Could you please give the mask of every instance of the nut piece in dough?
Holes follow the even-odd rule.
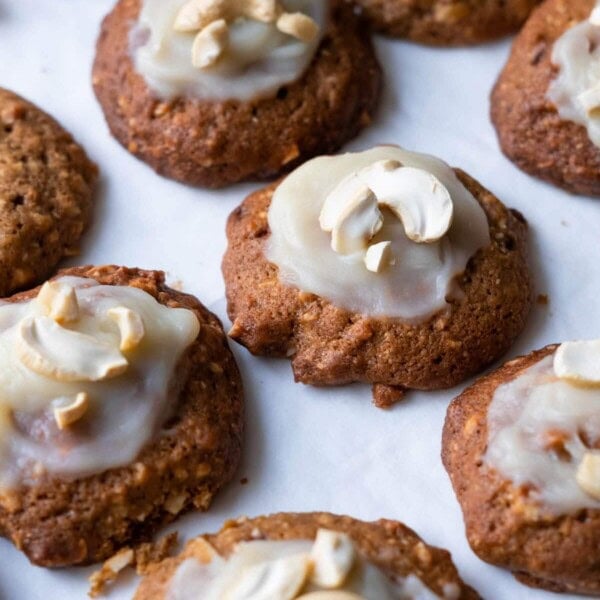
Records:
[[[59,323],[70,323],[78,320],[79,316],[79,307],[77,297],[73,287],[63,282],[50,281],[45,283],[41,288],[35,301],[45,309],[47,315]]]
[[[117,349],[88,335],[83,334],[62,327],[49,317],[26,318],[21,322],[18,330],[16,342],[16,351],[21,362],[26,366],[37,373],[56,380],[70,382],[97,381],[118,376],[128,368],[128,361]]]
[[[369,246],[366,252],[364,260],[367,269],[372,272],[378,273],[389,264],[392,264],[393,260],[391,249],[391,241],[384,241]]]
[[[600,500],[600,453],[596,452],[586,452],[578,468],[576,475],[577,482],[581,489],[596,500]]]
[[[89,395],[85,392],[80,392],[74,397],[69,398],[65,397],[57,399],[58,404],[54,406],[53,413],[58,427],[62,430],[81,419],[87,411],[89,406]]]
[[[277,27],[281,32],[291,36],[303,42],[308,43],[312,42],[317,38],[319,31],[319,26],[312,18],[302,13],[284,13],[277,19]]]
[[[324,529],[319,529],[311,552],[311,557],[313,568],[310,578],[313,583],[325,588],[336,588],[341,586],[347,577],[354,563],[355,557],[354,545],[348,535],[341,533]]]
[[[358,173],[358,177],[367,184],[376,196],[380,204],[389,207],[402,222],[407,237],[418,243],[427,243],[434,242],[442,238],[450,228],[453,217],[453,203],[449,192],[437,177],[423,169],[401,166],[395,169],[389,169],[390,165],[382,165],[375,163]]]
[[[229,37],[229,31],[225,20],[221,19],[214,21],[202,29],[195,38],[192,47],[192,62],[194,67],[200,69],[205,69],[215,64],[221,57],[228,45]]]
[[[560,345],[555,353],[553,365],[556,376],[570,383],[586,387],[595,387],[600,386],[600,340],[595,340],[591,341],[584,341],[566,342]]]
[[[145,330],[142,318],[137,312],[123,306],[108,309],[108,316],[116,322],[119,328],[121,338],[120,341],[120,349],[123,353],[134,349],[139,345],[145,334]]]
[[[255,598],[276,598],[280,600],[291,600],[295,598],[304,584],[308,575],[310,560],[308,554],[297,554],[271,561],[254,565],[243,570],[236,585],[226,596],[228,600],[251,600]]]

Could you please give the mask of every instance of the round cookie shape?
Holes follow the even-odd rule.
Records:
[[[222,265],[226,286],[229,316],[233,323],[229,335],[255,354],[291,358],[295,380],[314,385],[338,385],[363,381],[373,385],[375,403],[383,407],[401,398],[404,389],[430,390],[451,387],[482,369],[505,352],[523,328],[531,305],[531,283],[526,257],[527,224],[521,215],[504,207],[494,196],[466,174],[446,167],[452,177],[472,195],[485,214],[491,242],[475,251],[454,281],[455,289],[447,298],[442,309],[416,323],[387,316],[371,316],[343,308],[325,298],[288,284],[282,279],[279,267],[266,258],[270,241],[269,210],[277,183],[253,193],[230,215],[227,226],[228,247]]]
[[[319,530],[325,529],[346,534],[351,539],[357,554],[391,578],[417,577],[436,597],[460,600],[475,599],[480,596],[461,580],[448,552],[428,545],[413,531],[397,521],[381,520],[374,522],[364,522],[345,516],[340,516],[327,513],[281,513],[250,519],[244,517],[227,523],[220,532],[191,540],[179,556],[165,560],[152,567],[136,592],[135,600],[166,600],[172,577],[185,560],[190,558],[203,559],[207,542],[223,557],[230,556],[238,544],[258,540],[279,541],[314,540]]]
[[[498,420],[513,423],[511,413],[520,410],[525,426],[532,418],[537,425],[544,418],[534,406],[526,407],[533,395],[519,394],[512,399],[497,395],[508,386],[513,386],[529,373],[541,374],[540,384],[556,381],[557,377],[547,377],[544,365],[554,357],[555,372],[557,345],[552,345],[510,361],[492,373],[478,380],[453,401],[448,409],[443,433],[442,458],[463,512],[468,540],[475,553],[485,561],[509,569],[518,580],[528,585],[553,591],[597,595],[600,591],[600,573],[597,561],[597,548],[600,537],[600,512],[597,501],[592,498],[574,510],[561,511],[556,496],[566,506],[578,498],[568,486],[562,492],[557,481],[549,481],[545,497],[533,484],[525,482],[516,483],[490,461],[490,445],[494,445]],[[569,446],[558,423],[556,428],[548,431],[547,452],[557,452],[554,461],[548,459],[547,464],[540,463],[540,469],[550,467],[553,474],[561,471],[571,458],[559,458]],[[502,403],[509,402],[505,417],[496,413],[492,422],[492,410],[499,397]],[[531,474],[531,466],[516,458],[511,468]],[[554,420],[563,405],[567,411],[570,405],[567,398],[548,418]],[[579,394],[582,388],[573,387]]]
[[[210,187],[220,187],[240,181],[270,178],[287,171],[314,155],[334,151],[370,123],[381,90],[381,73],[365,23],[355,14],[352,5],[342,0],[332,0],[329,22],[311,64],[300,79],[282,87],[272,96],[254,100],[201,100],[186,96],[164,101],[150,90],[144,79],[135,69],[130,53],[130,34],[141,10],[142,0],[120,0],[104,21],[98,42],[93,74],[94,88],[111,132],[124,147],[147,163],[160,174],[188,184]]]
[[[358,0],[375,29],[388,35],[401,38],[406,38],[421,43],[439,46],[456,46],[483,43],[512,33],[520,27],[539,0],[450,0],[362,0]]]
[[[61,258],[77,254],[79,240],[91,217],[92,193],[99,169],[88,159],[84,151],[56,121],[33,104],[7,90],[0,88],[0,161],[2,165],[0,172],[0,296],[5,296],[38,282],[51,275]]]
[[[142,290],[168,308],[184,308],[194,313],[200,325],[200,334],[187,349],[175,368],[172,383],[179,392],[167,418],[156,435],[131,464],[79,478],[59,477],[42,471],[38,478],[2,492],[0,496],[0,533],[12,541],[35,564],[52,567],[87,564],[111,557],[120,547],[148,539],[160,525],[170,522],[189,509],[207,510],[216,492],[231,478],[240,458],[243,423],[243,400],[240,376],[219,321],[196,298],[166,287],[163,272],[106,266],[102,267],[78,267],[61,271],[58,275],[92,279],[102,285],[129,286]],[[32,290],[15,295],[7,300],[12,303],[28,300],[36,296],[39,290]]]
[[[534,12],[515,41],[510,57],[493,90],[491,104],[491,116],[496,129],[502,150],[518,167],[530,174],[550,182],[573,193],[600,196],[600,149],[592,143],[585,127],[572,121],[563,119],[548,95],[549,88],[560,72],[552,61],[554,44],[572,26],[587,19],[595,5],[594,0],[571,2],[567,0],[548,0]]]

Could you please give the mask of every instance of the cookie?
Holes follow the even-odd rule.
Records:
[[[566,0],[547,0],[535,11],[515,42],[509,59],[496,84],[492,95],[491,114],[503,152],[522,170],[574,193],[600,196],[600,150],[591,140],[584,126],[561,116],[554,101],[550,99],[550,89],[562,71],[552,63],[556,45],[568,29],[587,19],[594,6],[593,0],[574,2]]]
[[[313,556],[316,565],[329,555],[326,547],[331,540],[340,544],[345,555],[352,546],[362,566],[346,562],[346,569],[353,568],[358,571],[349,581],[339,578],[335,589],[319,593],[313,590],[324,589],[313,581],[300,589],[297,594],[284,596],[291,598],[346,598],[371,597],[380,599],[398,597],[390,593],[389,588],[400,590],[412,597],[433,592],[441,598],[458,599],[479,598],[478,594],[461,580],[448,552],[428,545],[411,530],[399,522],[387,520],[364,522],[347,517],[323,513],[282,513],[252,519],[244,518],[228,522],[218,534],[201,536],[189,542],[181,555],[166,560],[152,567],[135,594],[135,600],[163,600],[173,585],[175,574],[185,584],[181,565],[187,561],[186,567],[212,560],[217,564],[223,558],[239,555],[240,545],[251,549],[254,542],[264,547],[265,542],[272,542],[263,553],[270,552],[276,554],[273,558],[311,550],[313,540],[317,539],[320,549],[313,547]],[[368,565],[376,581],[380,577],[388,589],[376,588],[370,590],[360,586],[361,568]],[[350,590],[363,592],[356,597]],[[203,593],[208,594],[208,589],[201,588]],[[295,546],[289,547],[289,543],[295,541]],[[307,548],[300,547],[304,541]],[[207,578],[202,583],[207,586]],[[325,578],[321,572],[321,581]]]
[[[173,97],[161,98],[139,73],[131,57],[130,46],[131,33],[143,7],[141,0],[120,0],[104,21],[98,42],[93,74],[94,88],[112,133],[122,145],[162,175],[193,185],[219,187],[240,181],[270,178],[289,170],[314,155],[335,151],[371,121],[380,94],[381,72],[365,25],[356,15],[351,4],[341,0],[331,1],[331,14],[323,36],[307,69],[297,80],[284,83],[265,97],[245,99],[225,98],[216,100],[175,93],[178,89],[168,88]],[[233,81],[230,75],[223,84],[228,90]],[[317,10],[323,10],[321,3],[313,3]],[[244,83],[252,86],[252,79]]]
[[[453,401],[448,410],[443,434],[442,457],[463,512],[469,543],[476,554],[485,561],[508,569],[524,584],[553,591],[597,595],[600,591],[600,569],[597,559],[597,549],[600,538],[600,489],[592,468],[600,443],[597,426],[600,409],[600,395],[597,389],[573,385],[561,376],[561,364],[571,371],[581,357],[580,346],[575,357],[565,345],[554,345],[513,360],[476,382]]]
[[[452,387],[490,364],[506,351],[523,328],[531,305],[531,282],[526,257],[527,224],[521,215],[505,206],[465,172],[453,170],[440,160],[390,146],[359,153],[312,160],[280,182],[251,194],[229,217],[227,228],[228,247],[222,265],[225,282],[229,316],[233,323],[229,336],[246,347],[254,354],[290,358],[296,381],[314,385],[337,385],[360,381],[372,384],[376,404],[385,406],[401,398],[404,389],[431,390]],[[439,176],[429,181],[427,171],[418,168],[406,171],[425,177],[425,192],[412,188],[411,195],[428,194],[428,187],[451,189],[456,203],[454,220],[446,242],[413,245],[398,228],[403,225],[385,211],[385,225],[372,241],[382,240],[369,253],[387,244],[386,237],[396,244],[395,255],[383,269],[384,279],[366,270],[358,251],[357,271],[347,272],[348,259],[331,253],[329,234],[319,230],[318,215],[325,193],[362,165],[380,166],[397,161],[432,169]],[[279,195],[278,222],[284,223],[274,242],[290,237],[277,255],[278,265],[266,257],[273,243],[272,228],[272,200]],[[453,247],[461,252],[454,264],[436,267],[438,256],[452,256]],[[310,222],[310,237],[292,230],[292,224]],[[297,198],[297,213],[285,214],[285,207],[292,205]],[[408,183],[391,179],[389,187],[393,190]],[[299,278],[292,261],[297,261],[305,279]],[[313,212],[303,214],[305,205]],[[321,264],[328,272],[320,273]]]
[[[84,151],[54,119],[29,102],[7,90],[0,88],[0,204],[0,297],[39,282],[52,274],[62,257],[77,254],[80,237],[90,220],[92,204],[92,191],[98,175],[98,169],[87,157]]]
[[[376,30],[395,37],[406,38],[417,42],[434,45],[449,46],[475,44],[492,40],[517,31],[539,0],[416,0],[358,0]]]
[[[62,271],[50,285],[9,297],[9,310],[34,310],[38,317],[22,319],[18,328],[22,337],[17,340],[17,359],[31,370],[23,374],[39,396],[65,393],[48,407],[35,408],[36,398],[28,398],[28,404],[2,405],[0,424],[3,439],[14,440],[11,449],[0,443],[0,533],[12,541],[35,564],[50,567],[87,564],[112,556],[120,547],[148,539],[157,528],[190,509],[207,510],[215,493],[231,478],[240,458],[243,422],[242,389],[239,373],[218,320],[196,298],[166,287],[163,272],[110,266],[74,268]],[[90,336],[96,319],[103,319],[98,339]],[[63,339],[71,344],[72,352],[60,351]],[[81,322],[87,334],[70,331]],[[111,346],[115,338],[120,333],[120,350]],[[3,352],[7,341],[3,331],[0,335]],[[81,389],[73,403],[68,394]]]

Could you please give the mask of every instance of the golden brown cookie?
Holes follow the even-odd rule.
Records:
[[[558,72],[551,62],[551,57],[554,43],[570,26],[587,18],[594,6],[593,0],[547,0],[532,15],[515,42],[509,59],[492,93],[491,114],[503,152],[521,169],[574,193],[594,195],[600,195],[600,149],[591,142],[584,127],[576,123],[562,119],[554,106],[546,96],[550,84]]]
[[[453,401],[448,410],[443,435],[442,458],[463,511],[469,543],[477,555],[485,561],[511,570],[517,579],[528,585],[558,592],[569,592],[594,595],[600,594],[600,567],[598,561],[598,543],[600,539],[600,511],[588,509],[572,514],[553,517],[541,512],[539,506],[528,499],[526,489],[515,485],[482,462],[488,443],[487,413],[496,389],[501,385],[514,379],[524,371],[555,351],[557,346],[548,347],[511,361],[489,375],[480,379]]]
[[[223,556],[229,555],[237,543],[256,539],[277,540],[314,539],[317,531],[322,528],[348,534],[361,556],[391,577],[405,577],[412,574],[416,576],[434,592],[444,598],[444,592],[451,588],[456,594],[455,599],[476,599],[480,596],[461,580],[448,552],[428,545],[419,538],[413,531],[397,521],[381,520],[374,522],[363,522],[344,516],[338,516],[327,513],[282,513],[252,519],[244,518],[227,522],[219,533],[205,536],[189,542],[181,555],[167,559],[152,568],[139,587],[134,600],[165,600],[170,580],[179,565],[186,559],[192,557],[201,557],[202,540],[206,540]]]
[[[410,39],[420,43],[451,46],[482,43],[517,31],[532,9],[541,0],[357,0],[377,30],[392,36]]]
[[[195,298],[166,287],[163,272],[108,266],[104,267],[80,267],[61,271],[60,275],[87,277],[106,285],[132,286],[142,289],[166,306],[193,310],[201,325],[200,334],[178,365],[176,372],[188,374],[171,416],[163,426],[161,435],[142,451],[135,463],[81,479],[70,480],[44,475],[34,484],[0,495],[0,533],[11,540],[35,564],[52,567],[92,563],[111,556],[122,546],[147,539],[161,525],[175,519],[178,515],[191,509],[206,510],[216,492],[231,478],[240,458],[243,423],[242,388],[239,373],[218,319]],[[9,302],[17,302],[36,296],[36,289],[10,297]]]
[[[94,89],[105,114],[111,132],[124,147],[147,163],[160,174],[193,185],[219,187],[240,181],[270,178],[289,170],[313,156],[334,151],[369,124],[380,95],[381,74],[367,29],[355,13],[352,5],[343,0],[333,1],[330,25],[311,65],[300,80],[280,88],[275,97],[252,101],[203,101],[180,97],[166,104],[157,99],[134,68],[130,57],[129,36],[140,10],[140,0],[120,0],[104,21],[98,42],[93,74]]]
[[[375,404],[386,406],[399,399],[404,389],[432,390],[454,386],[494,361],[506,351],[523,328],[531,305],[531,284],[526,255],[527,224],[519,213],[508,209],[488,191],[462,171],[456,171],[460,180],[478,201],[487,216],[492,243],[472,257],[458,283],[463,293],[448,300],[448,307],[423,323],[412,325],[399,319],[369,317],[342,309],[322,298],[282,284],[278,277],[278,267],[265,259],[264,248],[270,234],[267,214],[276,184],[253,193],[230,215],[227,226],[228,247],[223,263],[229,317],[234,322],[229,335],[255,354],[290,358],[295,378],[299,382],[316,385],[339,385],[358,381],[373,384]]]
[[[98,174],[97,168],[87,157],[84,151],[54,119],[29,102],[7,90],[0,88],[0,297],[39,282],[51,275],[61,258],[77,253],[80,238],[90,219],[92,203],[92,190]]]

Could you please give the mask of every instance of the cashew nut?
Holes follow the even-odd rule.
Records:
[[[555,375],[560,378],[574,384],[589,387],[595,387],[600,386],[600,340],[594,340],[592,341],[584,341],[566,342],[560,345],[554,354],[553,365]]]

